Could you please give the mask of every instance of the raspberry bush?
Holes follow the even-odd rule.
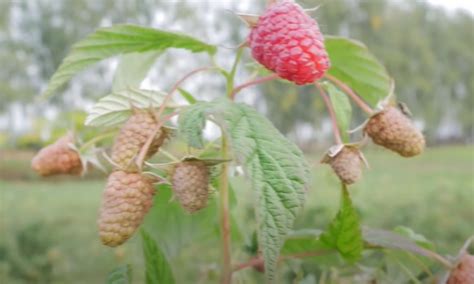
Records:
[[[472,256],[459,260],[445,258],[434,251],[425,239],[409,230],[398,232],[362,227],[360,218],[352,202],[349,185],[361,179],[367,163],[362,153],[368,139],[407,158],[421,154],[426,144],[422,133],[416,128],[406,111],[398,109],[394,93],[394,83],[385,69],[362,43],[347,38],[322,35],[316,21],[293,0],[269,1],[262,15],[239,15],[249,26],[249,35],[236,50],[234,63],[229,67],[220,66],[214,55],[219,51],[218,46],[184,34],[128,24],[101,28],[76,44],[51,79],[43,97],[47,99],[77,73],[102,60],[117,55],[122,55],[111,93],[101,98],[91,110],[85,122],[86,126],[107,129],[104,134],[82,144],[69,135],[40,151],[31,164],[40,175],[69,174],[84,174],[90,165],[110,169],[98,218],[98,234],[103,244],[112,247],[119,246],[134,236],[148,214],[160,228],[144,228],[141,233],[146,264],[145,270],[147,283],[175,283],[180,276],[170,260],[170,252],[161,248],[171,246],[160,237],[173,229],[184,233],[178,237],[198,240],[194,226],[218,224],[221,243],[218,270],[220,283],[232,283],[246,267],[262,273],[268,283],[280,283],[284,265],[304,267],[304,259],[333,254],[350,264],[363,262],[366,254],[374,250],[388,251],[397,250],[424,257],[430,266],[444,266],[450,283],[469,283],[472,275]],[[341,201],[340,210],[326,229],[293,230],[292,226],[303,206],[309,186],[309,165],[300,149],[278,131],[268,119],[252,107],[234,101],[240,91],[251,86],[264,83],[271,80],[280,80],[299,85],[310,85],[325,103],[333,125],[334,143],[321,162],[329,164],[341,181]],[[209,55],[209,65],[184,73],[168,91],[141,89],[140,85],[155,60],[171,47]],[[231,186],[238,167],[242,167],[255,195],[255,234],[250,227],[243,230],[236,225],[232,212],[245,188]],[[214,72],[222,76],[226,89],[221,98],[203,102],[198,94],[192,94],[180,88],[182,83],[200,72]],[[254,73],[262,76],[236,85],[236,71],[254,60],[261,64]],[[109,283],[130,283],[131,269],[125,266],[116,269],[107,277]],[[358,131],[349,131],[353,106],[359,107],[368,117]],[[218,126],[221,132],[220,138],[211,142],[203,137],[204,127],[211,122]],[[236,237],[250,240],[245,250],[250,256],[244,259],[232,242]],[[414,275],[417,281],[435,281],[442,276],[425,270]],[[98,143],[115,134],[113,145],[97,148]],[[179,93],[186,99],[186,103],[178,103],[173,97]],[[384,277],[374,273],[369,279],[376,282]],[[297,275],[290,279],[292,283],[303,278]]]

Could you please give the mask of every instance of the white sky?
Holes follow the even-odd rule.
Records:
[[[442,6],[450,10],[458,9],[459,8],[468,11],[472,14],[474,14],[474,0],[429,0],[427,1],[433,4],[433,5]]]

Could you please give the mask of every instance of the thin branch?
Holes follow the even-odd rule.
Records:
[[[166,116],[158,122],[158,123],[152,133],[148,138],[146,142],[141,149],[135,161],[135,162],[139,169],[141,169],[146,157],[146,155],[154,139],[160,130],[164,123],[170,119],[174,116],[178,114],[178,112],[175,112],[171,114]]]
[[[188,73],[175,83],[169,92],[164,99],[156,115],[159,118],[162,114],[167,104],[173,95],[182,83],[190,77],[197,73],[204,71],[210,70],[217,69],[216,67],[208,66],[209,67],[204,67],[196,69]]]
[[[274,74],[273,74],[263,77],[258,78],[254,80],[249,81],[238,86],[233,89],[231,93],[230,98],[233,100],[236,94],[242,90],[242,89],[255,85],[259,84],[276,79],[279,77],[275,72]]]
[[[332,82],[336,85],[354,101],[363,111],[370,115],[372,115],[374,112],[371,107],[362,100],[351,88],[341,81],[335,77],[331,75],[327,74],[326,73],[324,77]]]
[[[324,101],[329,113],[332,125],[333,133],[336,144],[343,144],[339,127],[338,127],[336,115],[332,104],[329,97],[328,96],[322,87],[318,82],[315,82],[315,85],[319,91],[320,94]]]

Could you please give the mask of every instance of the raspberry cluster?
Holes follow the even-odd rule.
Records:
[[[173,167],[171,174],[171,181],[174,193],[181,205],[188,213],[193,213],[207,206],[209,195],[209,168],[203,161],[197,160],[184,160]]]
[[[112,160],[119,168],[129,170],[134,170],[134,160],[148,139],[153,133],[158,122],[151,112],[142,110],[136,110],[135,112],[122,127],[113,145],[111,155]],[[147,152],[146,159],[150,158],[152,156],[157,152],[159,148],[169,136],[169,131],[165,128],[161,128]]]
[[[363,131],[369,135],[374,143],[380,145],[397,153],[404,157],[410,157],[415,156],[423,152],[425,145],[425,140],[423,135],[415,126],[411,120],[397,108],[390,105],[370,118]]]
[[[455,268],[452,270],[447,282],[447,284],[470,284],[474,283],[474,257],[473,255],[465,254],[460,260]]]
[[[155,193],[152,180],[138,173],[128,173],[120,170],[114,172],[110,175],[104,192],[98,220],[99,232],[100,238],[103,244],[113,247],[120,245],[131,237],[143,221],[145,215],[152,206],[153,197]]]
[[[104,192],[98,221],[99,233],[102,243],[108,246],[117,246],[123,243],[130,238],[141,224],[146,214],[152,206],[154,193],[153,180],[142,174],[135,163],[135,159],[149,138],[154,132],[158,122],[153,113],[143,110],[134,110],[133,114],[122,127],[114,142],[112,149],[111,157],[116,167],[110,176]],[[169,136],[168,130],[162,127],[156,135],[152,143],[147,152],[145,159],[149,158],[155,154]]]
[[[248,40],[251,50],[252,56],[260,63],[268,69],[277,73],[280,77],[293,82],[299,85],[310,84],[321,78],[330,67],[330,61],[324,45],[324,39],[315,20],[308,16],[302,8],[293,1],[285,0],[272,5],[260,16],[258,21],[251,31]]]
[[[363,159],[362,154],[358,148],[350,146],[345,145],[341,150],[332,157],[328,155],[321,161],[330,165],[336,174],[343,183],[349,185],[354,183],[360,179],[362,175]]]
[[[45,147],[38,152],[32,160],[31,166],[36,172],[42,176],[47,176],[63,174],[76,175],[80,175],[83,171],[83,165],[79,153],[70,146],[74,144],[74,137],[72,133],[68,133],[68,134],[60,138],[54,143]]]

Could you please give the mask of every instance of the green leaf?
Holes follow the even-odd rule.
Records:
[[[211,116],[224,130],[225,135],[229,137],[234,156],[244,167],[258,196],[257,205],[257,210],[259,229],[259,240],[265,262],[267,282],[274,281],[278,256],[285,237],[291,228],[297,213],[304,202],[305,187],[309,179],[308,166],[301,152],[296,145],[289,141],[273,126],[271,122],[252,108],[243,104],[235,104],[225,100],[219,100],[209,103],[198,103],[187,108],[184,115],[180,120],[180,127],[189,144],[193,145],[198,141],[199,131],[191,128],[202,128],[206,116]]]
[[[389,231],[378,229],[364,228],[363,233],[364,238],[366,242],[373,246],[380,246],[385,248],[402,250],[407,251],[430,258],[433,258],[433,253],[429,250],[422,247],[412,240],[397,233]]]
[[[145,275],[147,284],[174,284],[175,282],[172,270],[163,252],[160,250],[155,241],[146,231],[142,229],[141,234],[142,238],[144,255],[146,264],[146,271]]]
[[[109,284],[130,284],[132,280],[132,273],[131,266],[127,264],[128,265],[123,265],[116,268],[109,273],[107,277],[106,283]]]
[[[118,66],[115,72],[112,87],[112,92],[120,91],[124,89],[131,88],[139,88],[141,83],[145,78],[149,71],[156,61],[156,59],[163,53],[160,51],[148,51],[150,52],[138,53],[131,53],[122,55]]]
[[[179,134],[185,138],[188,145],[195,148],[201,149],[204,147],[204,143],[202,135],[203,128],[205,127],[206,121],[207,112],[212,107],[210,103],[202,103],[197,103],[187,108],[183,111],[181,113],[178,120],[179,127],[178,130]]]
[[[182,209],[179,202],[173,201],[173,192],[170,185],[162,184],[156,187],[158,193],[154,199],[154,205],[148,214],[145,220],[145,229],[152,234],[160,244],[160,248],[164,251],[169,258],[174,258],[184,253],[181,251],[191,245],[197,245],[201,247],[207,245],[214,247],[215,243],[219,241],[219,235],[217,234],[219,226],[218,211],[215,197],[210,199],[207,207],[193,214],[189,214]]]
[[[300,230],[291,232],[287,235],[286,240],[280,254],[291,254],[307,252],[314,251],[320,251],[325,250],[329,247],[325,243],[320,240],[320,238],[322,231],[318,230],[311,230],[308,229],[304,230]]]
[[[324,86],[328,92],[336,117],[338,125],[344,143],[349,143],[349,135],[348,131],[349,131],[352,113],[352,108],[349,100],[346,94],[341,91],[332,84],[328,82],[325,82]]]
[[[48,97],[69,80],[77,73],[102,60],[110,57],[125,53],[153,51],[163,51],[168,48],[177,48],[186,49],[192,52],[207,52],[211,54],[216,52],[216,46],[210,45],[190,36],[184,34],[160,30],[135,25],[125,24],[99,29],[73,46],[71,51],[61,64],[58,69],[53,75],[43,96]]]
[[[129,116],[133,108],[146,109],[159,107],[167,93],[158,91],[144,90],[132,88],[118,91],[101,98],[92,108],[89,112],[85,122],[86,126],[98,126],[107,127],[119,124],[125,121]]]
[[[425,248],[428,249],[432,249],[435,247],[434,246],[433,242],[429,241],[426,237],[413,231],[411,228],[403,226],[397,226],[393,231],[415,242],[420,246]]]
[[[341,205],[339,211],[334,219],[329,226],[326,232],[321,235],[321,240],[330,246],[338,250],[343,257],[350,262],[354,262],[360,259],[363,248],[363,240],[359,221],[359,217],[353,205],[348,191],[346,186],[342,184],[342,192]]]
[[[380,100],[389,94],[390,88],[391,80],[385,68],[369,51],[365,45],[357,41],[341,37],[325,36],[325,45],[331,61],[331,67],[328,71],[328,74],[332,75],[346,84],[350,87],[360,96],[373,106]]]

